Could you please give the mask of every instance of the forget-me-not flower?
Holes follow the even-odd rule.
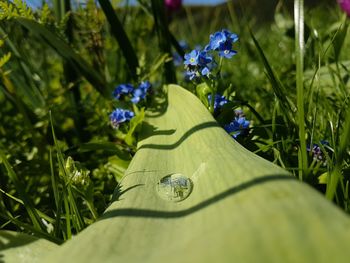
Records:
[[[220,52],[218,53],[220,57],[230,58],[238,52],[234,50],[233,49],[233,43],[237,42],[239,37],[235,34],[225,29],[222,29],[224,30],[215,33],[210,36],[210,40],[209,45],[206,46],[206,50],[210,50],[216,51]]]
[[[243,114],[243,111],[239,110],[235,110],[235,117],[230,123],[225,125],[224,128],[232,137],[236,139],[239,135],[243,135],[248,132],[247,131],[249,127],[250,123],[250,121],[246,120],[246,119]]]
[[[119,100],[122,95],[127,95],[132,93],[134,89],[133,85],[129,83],[125,84],[121,84],[116,87],[112,94],[112,95],[115,99]]]
[[[191,80],[192,80],[197,77],[204,76],[209,76],[209,75],[216,64],[215,64],[213,59],[211,55],[206,52],[206,51],[193,50],[189,53],[185,54],[184,59],[185,57],[185,61],[184,63],[187,70],[187,77]]]
[[[311,153],[314,160],[319,161],[324,161],[324,154],[319,144],[314,143],[312,147],[309,145],[307,145],[307,151]],[[323,147],[325,146],[329,146],[329,142],[327,141],[321,140],[320,143]]]
[[[138,88],[133,91],[133,97],[131,99],[132,103],[137,104],[140,100],[145,98],[149,89],[150,89],[151,85],[152,84],[148,81],[143,81],[145,82],[141,82]]]
[[[219,49],[221,45],[225,43],[227,39],[225,34],[222,32],[220,31],[210,35],[210,40],[209,44],[206,48],[209,50],[217,50]]]
[[[200,52],[197,50],[192,50],[191,52],[184,55],[185,60],[184,63],[185,65],[190,66],[197,66],[199,61],[198,62],[199,54]]]
[[[119,108],[117,108],[109,115],[111,123],[114,128],[118,128],[121,123],[131,120],[135,115],[132,111]]]
[[[215,94],[214,99],[214,113],[220,110],[221,107],[225,105],[225,104],[229,102],[226,98],[227,97],[217,94]],[[209,104],[211,104],[212,96],[210,93],[208,96],[208,100]]]

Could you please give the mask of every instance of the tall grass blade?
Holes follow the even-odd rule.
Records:
[[[52,151],[50,148],[49,157],[50,163],[51,181],[54,197],[56,208],[57,210],[59,206],[59,192],[58,183],[55,175],[53,162]]]
[[[348,153],[347,151],[350,144],[349,140],[350,136],[350,105],[348,100],[346,118],[344,124],[341,136],[340,137],[340,142],[338,150],[336,152],[336,162],[335,166],[327,183],[326,196],[328,199],[333,200],[340,180],[343,177],[342,172],[342,168],[343,162],[345,158]]]
[[[294,14],[295,36],[296,77],[297,101],[297,119],[299,131],[299,136],[300,148],[299,148],[301,160],[299,167],[299,179],[303,180],[307,176],[308,168],[308,163],[306,147],[306,138],[304,108],[304,49],[305,45],[304,40],[304,0],[294,0]]]
[[[175,48],[176,46],[174,37],[172,38],[169,32],[168,25],[168,21],[165,14],[164,1],[162,0],[151,0],[152,6],[153,15],[157,32],[160,51],[163,53],[171,55],[171,43],[175,44]],[[164,62],[164,71],[165,79],[166,83],[176,83],[176,76],[174,66],[172,61]],[[182,54],[182,52],[178,54]]]
[[[118,42],[119,45],[124,56],[130,72],[133,78],[136,80],[137,74],[137,69],[139,65],[137,56],[132,44],[129,39],[127,35],[112,6],[109,0],[98,0],[110,26],[110,29],[112,34]]]
[[[334,50],[334,57],[335,61],[338,61],[342,50],[345,43],[346,37],[348,32],[349,24],[345,15],[337,31],[336,32],[335,36],[331,43],[332,43]]]
[[[57,140],[53,124],[52,115],[50,111],[50,117],[51,129],[57,155],[58,166],[64,182],[63,189],[63,194],[61,198],[63,199],[63,204],[65,212],[66,228],[66,236],[69,240],[72,236],[72,225],[79,233],[83,229],[84,223],[80,212],[76,204],[76,199],[72,191],[71,180],[69,173],[65,166],[65,161],[64,157]],[[60,199],[58,203],[60,209]]]

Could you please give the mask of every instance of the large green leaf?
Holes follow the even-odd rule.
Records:
[[[48,241],[44,239],[39,239],[33,236],[21,233],[10,231],[0,231],[0,262],[12,263],[16,263],[35,262],[40,258],[41,258],[47,253],[57,247],[57,245]]]
[[[168,85],[168,99],[154,111],[148,111],[141,140],[138,146],[138,150],[127,171],[122,183],[124,191],[97,222],[44,258],[43,262],[155,262],[327,262],[347,262],[350,256],[350,220],[344,213],[310,187],[295,179],[280,168],[246,150],[228,135],[215,121],[198,99],[192,94],[178,86]],[[193,186],[191,194],[181,202],[168,201],[156,191],[160,178],[175,173],[179,173],[191,179]]]

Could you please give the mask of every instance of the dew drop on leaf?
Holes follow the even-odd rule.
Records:
[[[191,193],[193,188],[193,184],[191,180],[187,177],[179,173],[175,173],[163,177],[163,178],[159,180],[156,186],[156,190],[159,196],[163,199],[169,201],[175,202],[179,202],[185,200]]]

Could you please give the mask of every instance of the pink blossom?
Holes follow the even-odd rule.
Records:
[[[347,13],[348,16],[350,16],[350,0],[338,0],[338,2],[342,10]]]
[[[181,8],[182,4],[182,0],[164,0],[166,8],[170,11],[175,11]]]

